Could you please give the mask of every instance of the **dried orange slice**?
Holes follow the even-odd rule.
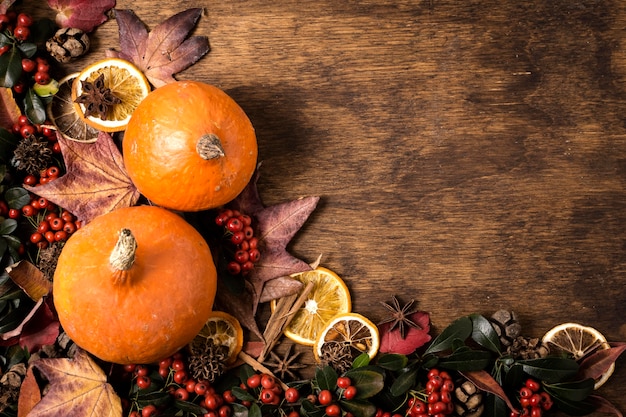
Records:
[[[296,343],[312,346],[317,338],[320,332],[331,318],[340,313],[345,313],[351,311],[351,299],[349,291],[344,281],[334,272],[326,268],[320,267],[313,270],[292,275],[293,278],[301,282],[306,286],[309,282],[313,282],[313,287],[302,307],[297,311],[289,324],[284,331],[284,335]],[[272,312],[275,308],[276,302],[272,300],[271,305]]]
[[[202,350],[205,345],[209,342],[216,346],[228,346],[228,357],[225,363],[230,364],[234,363],[242,349],[243,343],[243,330],[238,320],[233,316],[225,312],[217,311],[213,311],[206,323],[199,333],[190,344],[192,351],[196,345]]]
[[[372,358],[378,353],[380,340],[377,326],[364,316],[357,313],[345,313],[338,315],[331,319],[319,335],[314,345],[314,356],[319,362],[327,351],[335,351],[335,354],[342,356],[349,354],[352,359],[362,353],[366,353]]]
[[[128,61],[117,58],[108,58],[90,65],[80,72],[72,85],[72,99],[79,115],[91,126],[102,131],[111,132],[124,130],[133,112],[140,102],[147,96],[151,89],[149,83],[141,70]],[[86,93],[85,89],[86,83],[94,83],[100,76],[104,76],[102,89],[106,89],[120,102],[106,106],[104,117],[100,117],[98,113],[86,115],[87,111],[86,105],[82,103],[76,103],[77,98]]]
[[[556,354],[563,353],[570,355],[576,360],[580,360],[601,349],[609,349],[610,346],[605,337],[597,330],[591,327],[581,325],[577,323],[563,323],[549,330],[542,338],[542,343],[551,350],[549,351]],[[596,389],[605,383],[614,371],[615,366],[613,363],[609,368],[595,383]]]
[[[91,143],[97,141],[98,130],[86,124],[82,117],[79,116],[74,106],[72,98],[72,85],[79,73],[74,73],[62,78],[59,82],[59,88],[56,94],[52,98],[46,109],[47,115],[52,124],[63,137],[67,139],[85,143]]]

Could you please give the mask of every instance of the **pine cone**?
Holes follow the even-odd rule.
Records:
[[[226,368],[226,360],[228,357],[228,347],[226,346],[213,344],[211,340],[207,338],[207,342],[202,347],[197,344],[190,344],[191,354],[189,358],[189,369],[193,378],[197,380],[203,379],[213,383],[217,378],[223,374]]]
[[[549,350],[546,346],[542,344],[540,338],[527,338],[522,336],[518,336],[507,349],[507,353],[514,358],[529,359],[535,359],[547,357]]]
[[[510,346],[513,342],[521,333],[521,325],[518,323],[516,314],[512,311],[500,310],[493,314],[489,320],[499,337],[502,345],[506,347]]]
[[[454,394],[454,402],[456,414],[461,417],[480,417],[484,411],[483,396],[482,392],[470,381],[466,380],[456,387]]]
[[[322,346],[320,358],[322,366],[329,366],[336,370],[340,375],[351,368],[353,360],[351,351],[349,346],[338,343],[327,343]]]

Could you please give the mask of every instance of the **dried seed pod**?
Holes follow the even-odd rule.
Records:
[[[59,62],[64,63],[68,62],[72,59],[80,56],[86,53],[89,49],[90,43],[88,35],[82,30],[75,28],[62,28],[57,31],[53,37],[46,42],[46,48],[50,55]]]
[[[516,314],[512,311],[500,310],[493,314],[489,320],[499,337],[501,344],[506,347],[510,346],[513,342],[521,333],[521,326],[518,322]]]
[[[512,344],[507,349],[507,353],[514,358],[529,359],[533,359],[544,358],[548,355],[549,351],[548,347],[542,344],[541,339],[537,338],[531,338],[519,336],[514,339]]]
[[[466,380],[456,387],[454,393],[454,400],[455,410],[458,416],[463,417],[480,417],[484,411],[483,396],[482,392],[470,381]]]

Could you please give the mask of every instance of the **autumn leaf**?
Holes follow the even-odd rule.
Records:
[[[35,187],[24,186],[30,191],[73,213],[78,219],[86,223],[98,216],[112,211],[118,208],[132,206],[138,201],[140,194],[130,179],[124,167],[122,156],[112,139],[107,133],[100,132],[97,141],[93,143],[82,143],[65,139],[59,134],[58,139],[67,170],[66,174],[46,184]]]
[[[35,376],[32,367],[29,367],[20,388],[18,400],[18,417],[26,417],[33,408],[41,399],[41,392]]]
[[[471,371],[460,372],[463,376],[474,384],[478,389],[495,395],[504,401],[511,411],[516,411],[516,409],[513,405],[501,386],[487,371],[483,370]]]
[[[246,280],[244,289],[241,293],[235,292],[230,289],[223,283],[221,279],[218,279],[218,284],[217,295],[215,301],[215,306],[217,310],[224,311],[236,317],[240,324],[247,329],[263,340],[263,336],[255,319],[254,302],[255,297],[253,285]]]
[[[115,14],[119,29],[120,49],[119,56],[132,62],[143,72],[154,87],[159,87],[175,81],[174,75],[184,70],[196,62],[210,50],[207,36],[188,36],[195,26],[202,13],[202,8],[192,8],[174,15],[157,25],[153,30],[149,32],[143,22],[130,10],[117,9]]]
[[[17,344],[25,348],[30,352],[34,352],[38,350],[43,346],[53,344],[58,336],[59,332],[59,322],[51,307],[52,301],[48,298],[41,298],[30,310],[17,326],[13,329],[0,335],[0,345],[5,346],[9,346]]]
[[[40,270],[33,264],[26,260],[22,260],[6,268],[7,273],[14,283],[20,287],[33,301],[37,301],[43,297],[49,294],[52,288],[52,284]]]
[[[303,283],[290,277],[279,277],[266,282],[265,284],[259,300],[260,303],[269,302],[269,301],[298,293],[303,288]]]
[[[383,353],[394,353],[408,355],[431,340],[430,331],[430,322],[429,313],[419,311],[408,316],[410,320],[419,326],[419,328],[408,326],[403,339],[399,328],[389,331],[393,323],[385,323],[379,326],[379,332],[381,336],[380,346],[379,350]]]
[[[0,88],[0,126],[8,130],[12,128],[13,124],[15,124],[21,114],[21,111],[13,95],[11,88]]]
[[[91,357],[84,351],[78,349],[72,359],[66,358],[42,359],[35,361],[32,365],[49,381],[49,389],[42,399],[27,416],[32,417],[52,417],[61,416],[71,417],[88,416],[111,417],[122,417],[121,401],[111,385],[107,383],[106,375]]]
[[[608,349],[604,349],[598,350],[581,361],[578,373],[579,379],[588,379],[586,378],[598,379],[613,365],[620,355],[626,351],[626,343],[617,342],[615,343],[611,343],[611,347]]]
[[[105,22],[108,18],[105,13],[114,7],[116,2],[115,0],[48,0],[49,7],[58,12],[55,18],[57,26],[77,28],[89,33],[97,26]]]

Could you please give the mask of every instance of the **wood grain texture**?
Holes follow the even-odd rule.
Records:
[[[516,310],[527,335],[540,336],[554,325],[571,320],[594,326],[614,341],[626,341],[626,146],[626,4],[616,0],[532,0],[524,2],[506,0],[284,1],[241,0],[220,2],[186,1],[184,7],[203,7],[205,11],[196,32],[209,36],[212,52],[178,78],[203,80],[225,89],[247,111],[258,133],[262,165],[260,189],[266,205],[317,194],[323,200],[291,246],[292,253],[311,262],[322,253],[322,264],[340,273],[353,293],[354,309],[380,321],[385,312],[379,303],[396,294],[406,301],[414,297],[438,330],[460,315],[478,312],[488,315],[501,308]],[[183,8],[177,1],[118,0],[117,8],[133,8],[149,27]],[[609,384],[600,393],[626,411],[626,362],[622,357]],[[113,20],[98,28],[94,36],[95,57],[116,43],[117,27]]]

